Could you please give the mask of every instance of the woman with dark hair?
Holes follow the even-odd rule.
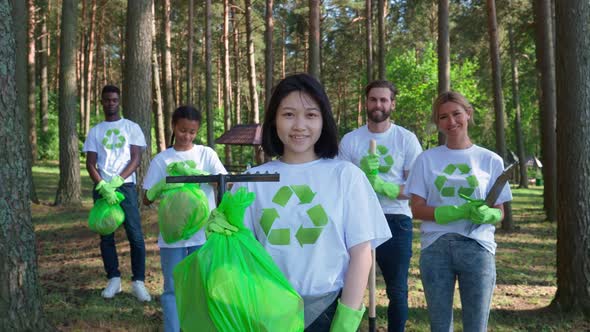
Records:
[[[256,200],[245,212],[245,225],[251,229],[256,237],[304,300],[305,331],[356,331],[364,312],[363,299],[371,263],[371,249],[386,241],[391,235],[375,194],[362,171],[349,162],[333,159],[338,153],[337,129],[332,115],[330,103],[322,86],[316,79],[306,74],[297,74],[285,78],[275,87],[265,114],[262,143],[264,151],[277,159],[249,170],[249,172],[267,172],[280,174],[280,183],[237,183],[232,190],[243,187],[256,194]],[[221,223],[207,229],[226,234],[236,229]]]
[[[496,278],[495,257],[496,244],[494,240],[495,224],[503,219],[503,203],[512,200],[509,185],[505,185],[499,197],[492,207],[485,205],[484,199],[503,170],[503,159],[493,152],[473,144],[468,134],[469,124],[473,124],[474,110],[465,97],[455,91],[441,93],[432,106],[432,120],[446,139],[446,144],[425,151],[416,159],[406,184],[406,193],[411,194],[411,206],[414,217],[422,220],[421,231],[420,273],[425,294],[432,331],[453,331],[453,298],[456,280],[458,281],[462,307],[463,331],[486,331],[491,301]]]

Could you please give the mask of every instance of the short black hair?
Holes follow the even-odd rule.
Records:
[[[283,79],[274,87],[272,95],[268,103],[265,113],[264,121],[262,127],[262,146],[266,154],[270,156],[281,156],[284,152],[284,145],[278,136],[276,125],[276,118],[278,109],[281,102],[286,96],[293,92],[298,91],[308,94],[319,106],[322,118],[322,130],[319,138],[314,147],[314,152],[321,158],[334,158],[338,153],[338,133],[335,121],[332,112],[329,100],[323,87],[313,76],[303,73],[288,76]]]
[[[387,88],[390,90],[391,94],[391,101],[395,100],[398,91],[394,84],[386,80],[374,80],[367,85],[365,89],[365,96],[368,97],[370,91],[374,88]]]
[[[102,90],[101,96],[105,94],[106,93],[117,93],[120,97],[120,90],[117,86],[111,85],[105,85]]]

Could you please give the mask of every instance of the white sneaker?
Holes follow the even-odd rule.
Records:
[[[114,277],[110,279],[109,279],[108,283],[106,287],[102,292],[101,294],[103,298],[113,298],[116,294],[121,292],[121,278],[119,277]]]
[[[143,302],[147,302],[151,301],[151,297],[146,288],[143,281],[136,281],[132,282],[132,293],[139,301]]]

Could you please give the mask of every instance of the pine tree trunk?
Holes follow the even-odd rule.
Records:
[[[366,22],[365,26],[366,40],[366,71],[367,83],[373,81],[373,61],[372,56],[373,58],[372,45],[372,4],[371,0],[365,0],[365,8]]]
[[[46,331],[54,329],[47,323],[43,314],[41,290],[38,284],[37,263],[35,251],[35,235],[31,218],[29,195],[31,182],[27,174],[28,162],[25,152],[28,135],[25,125],[26,116],[19,108],[17,101],[16,68],[16,52],[15,36],[11,14],[11,5],[9,1],[0,0],[0,62],[0,97],[0,118],[2,122],[0,129],[0,207],[0,249],[2,253],[0,257],[0,301],[2,308],[0,312],[0,325],[3,331]],[[26,18],[26,10],[23,3],[15,3],[13,14],[20,14],[14,18],[17,24]],[[26,42],[26,33],[20,36],[23,50]]]
[[[384,14],[385,0],[378,0],[378,61],[378,79],[382,80],[386,79],[385,54],[386,53],[385,46],[385,31]]]
[[[80,44],[79,48],[78,53],[79,62],[77,68],[77,81],[79,84],[78,88],[79,94],[79,101],[80,123],[79,128],[80,136],[87,136],[86,125],[86,119],[87,113],[85,108],[86,106],[85,98],[86,84],[85,74],[86,62],[86,6],[86,0],[82,0],[82,9],[80,18],[81,22],[80,26],[81,28],[81,33]]]
[[[248,54],[248,63],[249,85],[250,100],[251,114],[251,118],[253,123],[260,123],[259,109],[259,105],[257,91],[255,60],[253,37],[252,26],[252,9],[251,0],[245,0],[246,32],[247,36]]]
[[[273,37],[274,26],[273,15],[273,0],[266,0],[265,17],[265,107],[267,106],[271,96],[273,84],[273,72],[274,68]]]
[[[28,127],[32,162],[33,164],[38,160],[36,126],[36,64],[35,60],[36,56],[35,37],[35,30],[36,8],[33,0],[27,0],[28,12],[28,34],[27,32],[28,38],[27,40],[28,44],[28,63],[27,68],[28,88],[27,92],[28,94],[28,112],[29,116]]]
[[[320,15],[321,9],[319,0],[309,0],[309,66],[308,70],[309,74],[319,80],[320,78]]]
[[[96,0],[92,0],[91,4],[90,13],[90,25],[88,41],[87,48],[87,56],[86,58],[84,76],[86,81],[85,88],[83,92],[85,96],[85,105],[84,109],[85,113],[84,132],[88,133],[90,126],[90,111],[92,88],[93,67],[94,63],[94,46],[95,42],[96,18],[97,5]]]
[[[155,8],[155,4],[152,2],[152,15],[154,18],[152,21],[152,33],[153,45],[151,54],[152,56],[153,91],[154,95],[153,102],[155,129],[157,147],[157,151],[160,152],[166,149],[166,141],[164,131],[164,118],[162,112],[162,99],[160,79],[160,72],[157,53],[156,30]]]
[[[73,0],[64,0],[62,4],[61,35],[60,46],[61,50],[59,95],[59,161],[60,177],[55,201],[55,205],[79,205],[81,201],[80,161],[79,154],[78,138],[76,129],[77,117],[76,50],[77,16],[77,3]]]
[[[49,9],[46,9],[43,14],[43,18],[41,24],[41,40],[40,67],[40,108],[41,134],[46,135],[49,129],[48,122],[49,90],[48,74],[49,52],[50,45],[49,40],[50,36],[47,30],[47,22],[49,15]]]
[[[438,38],[437,42],[438,62],[438,92],[439,94],[450,90],[450,48],[449,25],[449,0],[438,0]],[[443,133],[439,131],[438,134],[438,141],[439,145],[445,144],[445,137]]]
[[[553,304],[565,311],[583,311],[586,317],[590,316],[590,193],[590,145],[587,140],[590,135],[590,64],[590,20],[590,5],[589,1],[564,0],[556,2],[555,8],[556,18],[556,93],[558,110],[557,115],[557,171],[558,176],[557,184],[559,189],[557,197],[557,290]]]
[[[152,71],[151,64],[152,42],[152,0],[135,0],[128,2],[127,13],[126,42],[127,40],[125,70],[124,74],[123,107],[126,117],[140,126],[145,137],[147,148],[143,151],[140,165],[136,172],[136,184],[140,185],[147,170],[151,159],[151,143]]]
[[[162,44],[162,48],[161,53],[162,53],[164,84],[164,106],[163,110],[164,116],[164,132],[166,140],[166,146],[170,145],[170,139],[172,134],[171,127],[171,117],[174,110],[175,101],[174,100],[172,72],[171,40],[170,17],[170,0],[163,0],[163,18],[162,22],[163,28],[162,30],[164,34]]]
[[[241,55],[239,41],[239,34],[240,32],[237,20],[235,5],[236,7],[236,0],[233,0],[232,3],[233,4],[231,9],[233,24],[232,23],[233,31],[233,38],[234,68],[234,90],[233,88],[234,96],[234,108],[235,124],[242,124],[241,103],[241,86],[240,82],[241,80],[240,61]]]
[[[193,102],[192,96],[193,90],[193,41],[194,29],[193,25],[194,19],[194,0],[188,0],[189,6],[188,30],[187,51],[187,73],[186,80],[187,78],[187,83],[186,104],[192,104]]]
[[[212,106],[212,85],[211,50],[211,15],[212,17],[211,8],[211,0],[205,0],[205,34],[206,38],[205,47],[205,79],[206,83],[205,92],[207,122],[207,145],[214,149],[214,122]]]
[[[224,5],[223,16],[223,32],[222,41],[223,45],[222,49],[223,57],[223,97],[224,119],[224,131],[226,132],[231,129],[231,87],[229,51],[229,42],[228,38],[229,30],[229,0],[224,0],[223,5]],[[225,155],[226,165],[232,165],[232,160],[231,147],[227,144],[225,146]]]
[[[553,221],[557,221],[557,168],[556,125],[556,100],[554,44],[553,31],[553,18],[551,6],[552,1],[548,0],[534,0],[535,25],[537,65],[540,75],[540,94],[541,144],[541,158],[543,165],[542,169],[544,182],[544,207],[547,220]]]

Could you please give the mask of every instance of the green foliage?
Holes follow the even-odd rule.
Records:
[[[41,160],[59,160],[59,138],[58,109],[57,105],[58,99],[58,95],[50,92],[48,100],[48,130],[45,134],[41,129],[41,125],[40,121],[37,121],[37,125],[38,139],[37,143],[38,147],[38,158]]]

